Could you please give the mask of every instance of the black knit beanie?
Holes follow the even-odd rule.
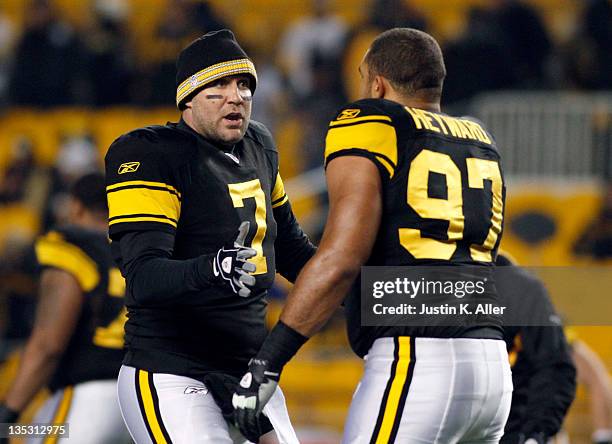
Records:
[[[233,33],[229,29],[224,29],[207,33],[194,41],[181,51],[177,60],[177,66],[176,85],[177,89],[176,102],[178,108],[183,109],[188,98],[207,84],[221,77],[238,74],[247,74],[252,77],[251,88],[252,93],[256,89],[257,76],[254,65],[245,52],[237,42]]]

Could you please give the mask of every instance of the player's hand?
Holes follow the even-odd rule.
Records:
[[[248,297],[251,292],[250,288],[256,283],[255,277],[249,274],[256,270],[256,265],[247,261],[256,255],[256,251],[249,247],[243,246],[249,230],[250,223],[245,221],[240,224],[238,235],[234,241],[218,250],[213,260],[213,273],[216,278],[220,278],[229,284],[233,292],[242,297]]]
[[[278,381],[281,373],[270,371],[268,367],[268,361],[255,358],[250,361],[248,372],[244,375],[237,388],[232,398],[232,402],[234,409],[236,425],[244,436],[250,441],[257,443],[262,433],[259,420],[259,416],[262,412],[264,407],[272,396],[278,385]]]

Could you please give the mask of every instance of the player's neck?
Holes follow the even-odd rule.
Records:
[[[388,100],[394,101],[408,107],[426,110],[426,111],[441,112],[440,104],[439,101],[432,101],[419,96],[407,96],[399,93],[393,90],[386,93],[384,98]]]

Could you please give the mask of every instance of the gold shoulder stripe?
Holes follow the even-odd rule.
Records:
[[[107,193],[115,191],[118,189],[130,187],[149,187],[160,188],[165,189],[176,194],[181,199],[181,193],[174,187],[170,185],[163,183],[159,182],[147,181],[135,180],[137,181],[127,181],[107,186],[106,189]]]
[[[389,116],[381,115],[368,115],[370,116],[365,116],[353,118],[346,118],[338,119],[334,121],[330,122],[330,127],[341,125],[347,125],[364,121],[375,121],[392,122],[392,120]]]
[[[391,164],[387,158],[382,156],[376,155],[377,160],[379,161],[388,172],[391,178],[392,176],[393,178],[395,166]]]
[[[109,226],[112,226],[116,224],[123,223],[149,222],[153,222],[164,223],[170,225],[175,228],[177,228],[177,221],[175,220],[164,218],[163,216],[151,215],[142,215],[138,214],[136,215],[127,215],[119,217],[113,220],[109,220]]]
[[[78,247],[69,243],[57,236],[58,233],[52,232],[47,235],[38,239],[35,246],[35,250],[38,262],[44,266],[54,267],[65,271],[73,275],[79,283],[84,292],[92,291],[98,284],[100,279],[99,271],[94,261]]]
[[[117,187],[110,191],[107,195],[109,211],[109,220],[111,225],[120,222],[134,222],[137,220],[133,217],[128,220],[122,220],[136,215],[140,215],[148,217],[157,217],[161,222],[171,223],[175,227],[180,215],[181,204],[178,195],[169,189],[158,187],[147,187],[139,185],[134,187],[122,188]]]
[[[285,194],[280,200],[272,202],[272,209],[277,208],[283,205],[287,202],[288,202],[288,196]]]
[[[397,151],[397,137],[394,127],[385,123],[368,121],[363,123],[346,127],[331,127],[328,131],[326,142],[325,157],[326,159],[331,155],[344,150],[357,149],[365,150],[372,153],[379,159],[385,158],[387,160],[383,164],[388,171],[391,177],[393,177],[398,156]]]
[[[283,198],[286,195],[284,187],[284,184],[280,175],[280,173],[277,173],[277,174],[274,186],[272,192],[271,196],[271,200],[273,203],[278,200]]]

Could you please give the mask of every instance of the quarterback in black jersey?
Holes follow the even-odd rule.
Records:
[[[273,138],[264,125],[250,120],[252,95],[257,81],[255,67],[228,29],[207,34],[184,48],[177,61],[177,105],[182,112],[181,122],[136,129],[116,139],[105,157],[110,231],[113,253],[127,282],[126,354],[119,379],[119,399],[126,423],[136,443],[159,442],[232,442],[237,431],[222,416],[232,415],[231,392],[265,338],[266,295],[277,271],[292,282],[315,250],[294,217],[278,169],[278,154]],[[262,419],[262,434],[274,428],[282,442],[297,442],[279,389],[276,402]]]
[[[123,357],[123,326],[126,320],[124,302],[125,281],[113,263],[107,233],[107,219],[108,215],[103,174],[94,173],[82,177],[74,184],[71,194],[69,225],[57,227],[38,239],[35,244],[36,259],[41,269],[39,297],[36,319],[31,336],[27,343],[16,378],[8,392],[3,405],[0,422],[12,422],[44,385],[51,390],[51,396],[36,415],[35,423],[69,423],[69,435],[75,442],[90,443],[120,443],[129,440],[116,400],[116,380]]]
[[[483,316],[472,326],[362,327],[359,292],[350,292],[362,265],[386,266],[451,265],[492,269],[503,227],[504,185],[496,143],[480,122],[470,118],[454,118],[439,111],[443,80],[446,73],[441,50],[432,36],[413,29],[398,28],[381,33],[373,42],[359,67],[363,99],[345,106],[330,123],[326,139],[325,161],[330,207],[327,223],[318,251],[301,272],[276,325],[249,367],[249,372],[232,398],[238,423],[247,436],[258,428],[257,418],[284,366],[306,339],[320,329],[344,299],[350,344],[360,357],[367,354],[364,375],[353,399],[344,431],[343,443],[390,443],[457,442],[494,443],[501,438],[510,407],[512,387],[510,370],[499,317]]]

